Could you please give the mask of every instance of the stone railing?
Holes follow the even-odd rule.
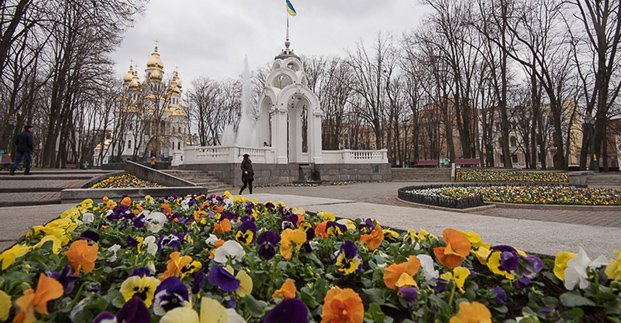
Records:
[[[265,164],[276,163],[274,152],[271,147],[259,148],[254,148],[231,146],[217,146],[209,147],[189,146],[184,149],[183,164],[206,164],[229,163],[238,163],[241,161],[243,154],[249,154],[254,164],[255,163]],[[323,164],[373,164],[388,163],[387,154],[387,150],[350,150],[328,151],[322,151]],[[307,162],[309,158],[307,153],[302,153],[302,159]]]

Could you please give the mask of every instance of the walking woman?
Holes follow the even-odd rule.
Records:
[[[243,160],[241,164],[242,177],[243,187],[239,190],[239,195],[241,195],[245,188],[248,187],[249,189],[249,194],[252,194],[253,188],[252,184],[254,179],[254,173],[253,169],[252,162],[250,159],[248,154],[244,154],[243,156]]]

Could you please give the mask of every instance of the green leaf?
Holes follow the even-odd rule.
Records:
[[[365,314],[365,317],[367,317],[375,322],[383,322],[385,317],[385,315],[378,304],[376,303],[371,303],[368,309]]]
[[[560,296],[560,300],[563,305],[567,307],[591,306],[593,306],[597,305],[592,301],[580,295],[570,292],[566,292],[568,293],[565,293]]]
[[[375,303],[378,305],[382,305],[385,303],[384,290],[379,288],[370,288],[368,289],[362,289],[362,290],[365,294],[366,295],[369,302],[370,303]]]
[[[317,307],[319,304],[313,295],[313,292],[307,287],[305,286],[300,289],[301,298],[306,305],[311,309]]]
[[[247,306],[251,314],[256,317],[260,316],[263,314],[263,310],[267,307],[267,303],[263,301],[257,300],[251,295],[247,295],[247,296],[243,298],[243,300]]]

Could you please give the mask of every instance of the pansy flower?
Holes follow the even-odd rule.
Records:
[[[358,254],[356,245],[350,241],[345,241],[341,246],[335,257],[335,266],[337,271],[345,275],[349,275],[355,273],[359,273],[362,267],[362,257]]]
[[[326,232],[328,236],[339,236],[345,234],[347,231],[347,226],[343,224],[341,224],[335,221],[328,221],[326,225]]]
[[[192,257],[188,256],[183,256],[178,252],[176,251],[170,254],[170,258],[167,262],[167,266],[166,270],[159,278],[160,280],[164,280],[169,277],[179,277],[183,278],[199,270],[202,266],[201,262],[196,261],[192,261]]]
[[[232,292],[237,290],[240,286],[240,282],[233,274],[223,267],[215,265],[216,266],[212,266],[208,274],[208,282],[212,285],[216,286],[222,290],[228,292]]]
[[[5,292],[1,290],[0,291],[0,321],[4,322],[5,321],[7,320],[11,310],[11,296],[9,295]]]
[[[439,272],[435,269],[434,264],[432,257],[428,255],[422,254],[423,255],[419,255],[416,257],[420,260],[422,272],[424,276],[426,281],[435,281],[439,276]]]
[[[213,260],[221,264],[226,264],[229,258],[236,261],[240,262],[246,254],[242,246],[236,241],[232,240],[228,240],[215,250],[214,256]]]
[[[413,278],[419,270],[421,264],[419,259],[415,256],[410,256],[406,262],[393,264],[385,268],[383,278],[384,282],[387,287],[391,289],[403,287],[408,286],[418,286]]]
[[[181,249],[181,245],[184,240],[186,234],[182,233],[173,232],[173,233],[168,235],[162,236],[159,237],[158,241],[158,245],[159,249],[161,249],[167,247],[175,248],[179,250]]]
[[[231,222],[230,220],[225,218],[218,223],[217,222],[214,226],[214,233],[217,235],[219,235],[223,233],[230,232],[232,228]]]
[[[207,277],[205,274],[203,269],[200,269],[194,273],[194,276],[192,284],[192,294],[198,294],[198,293],[203,287],[207,281]]]
[[[24,244],[15,244],[15,245],[1,253],[0,256],[0,261],[2,270],[5,270],[13,264],[17,258],[24,257],[22,256],[26,255],[32,248]]]
[[[282,297],[283,300],[291,298],[295,298],[297,290],[295,283],[292,279],[289,278],[288,277],[282,285],[281,288],[277,290],[272,294],[272,298]]]
[[[134,297],[126,302],[116,315],[109,312],[105,311],[96,316],[92,323],[128,322],[137,323],[151,323],[151,314],[142,299],[138,297]]]
[[[490,295],[494,296],[493,300],[497,305],[501,305],[505,304],[508,300],[507,295],[504,289],[500,286],[497,286],[490,290]]]
[[[410,308],[417,299],[418,295],[418,289],[415,287],[403,287],[399,288],[398,293],[399,297],[405,301],[408,306]]]
[[[243,221],[238,230],[234,238],[241,243],[247,245],[253,242],[255,238],[257,230],[257,227],[253,219],[251,220]]]
[[[322,312],[322,322],[341,322],[358,323],[363,322],[364,316],[364,307],[361,298],[356,292],[349,288],[342,289],[336,286],[327,292],[325,297]]]
[[[160,283],[160,280],[150,276],[130,276],[121,284],[120,291],[126,301],[130,301],[133,297],[137,297],[144,301],[147,308],[150,307],[157,287]]]
[[[40,274],[36,289],[37,290],[28,289],[23,292],[23,296],[19,297],[15,302],[15,304],[19,309],[14,319],[14,322],[35,322],[36,318],[34,314],[36,312],[40,314],[48,314],[47,305],[48,302],[59,298],[63,295],[63,285],[53,278],[51,278],[44,274]]]
[[[434,253],[439,263],[451,269],[452,269],[460,265],[465,258],[469,255],[471,244],[465,235],[454,229],[448,228],[443,231],[443,238],[446,243],[446,247],[438,247],[434,248]]]
[[[281,238],[276,232],[272,231],[267,231],[260,234],[257,239],[257,244],[259,245],[258,252],[259,257],[265,260],[269,260],[273,258],[276,253],[275,246],[280,242]]]
[[[306,242],[306,233],[300,230],[287,229],[282,232],[281,237],[280,253],[283,258],[287,260],[291,260],[293,254],[298,252],[303,244]]]
[[[471,272],[468,268],[463,267],[459,266],[461,267],[452,268],[454,269],[450,272],[446,272],[439,277],[448,281],[452,281],[454,282],[461,293],[464,293],[465,291],[463,288],[464,285],[466,280],[469,276]]]
[[[360,236],[360,243],[366,246],[371,251],[376,249],[380,246],[384,239],[384,235],[381,226],[378,224],[376,224],[373,229],[369,234],[364,234]]]
[[[76,240],[71,244],[69,248],[65,253],[66,256],[74,271],[74,273],[78,274],[82,271],[86,273],[91,272],[94,268],[95,262],[97,258],[98,248],[97,244],[90,245],[86,240]]]
[[[464,301],[459,304],[459,312],[452,317],[451,316],[450,323],[467,323],[472,322],[491,323],[491,313],[485,305],[478,302],[470,302]]]
[[[200,315],[193,309],[189,307],[178,307],[169,311],[160,319],[160,323],[177,323],[181,322],[188,323],[216,323],[220,322],[239,323],[245,323],[245,320],[231,308],[227,309],[214,299],[207,297],[201,297]]]
[[[162,316],[167,312],[177,307],[184,306],[189,300],[189,293],[188,289],[181,281],[178,277],[169,277],[161,282],[155,291],[153,305],[153,310],[156,315]]]
[[[263,323],[297,322],[304,323],[309,322],[308,317],[308,309],[306,305],[301,300],[294,298],[290,298],[282,301],[278,304],[263,317],[261,321]]]
[[[608,263],[607,259],[603,256],[601,256],[592,261],[581,246],[576,256],[571,259],[567,262],[567,267],[564,273],[564,285],[568,290],[572,290],[577,286],[581,289],[587,288],[590,284],[588,277],[588,269],[595,269],[604,266]]]
[[[605,274],[609,279],[617,281],[621,281],[621,251],[619,250],[615,250],[616,258],[611,260],[610,261],[607,266],[605,270]]]
[[[147,230],[153,233],[158,233],[168,221],[168,219],[164,213],[160,212],[152,212],[144,216],[144,223]]]
[[[73,291],[75,284],[76,280],[80,278],[80,276],[72,274],[71,270],[71,266],[67,264],[61,272],[56,272],[50,271],[46,272],[47,276],[56,280],[62,284],[64,291],[64,295],[69,295]]]

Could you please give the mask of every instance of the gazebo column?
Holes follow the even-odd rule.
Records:
[[[323,164],[322,147],[322,131],[321,127],[322,123],[322,118],[323,114],[319,107],[314,107],[310,110],[314,112],[308,116],[311,116],[308,121],[308,139],[309,161],[312,163],[319,164]]]
[[[286,106],[281,105],[279,108],[274,109],[272,113],[272,123],[271,140],[272,146],[274,151],[277,164],[288,164],[287,147],[287,135],[287,113]]]

